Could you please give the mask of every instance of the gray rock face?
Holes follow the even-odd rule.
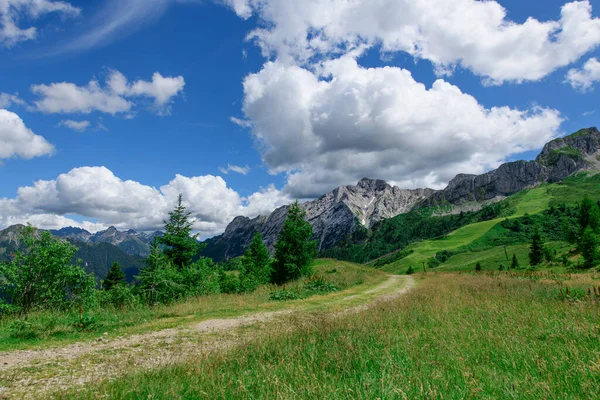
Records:
[[[369,229],[376,222],[410,211],[418,203],[434,192],[430,189],[403,190],[389,185],[384,181],[364,178],[355,186],[341,186],[319,198],[300,205],[306,213],[306,218],[313,228],[313,239],[317,241],[319,250],[330,248],[353,232],[361,225]],[[272,252],[286,217],[289,206],[285,206],[275,210],[270,216],[260,216],[256,218],[237,217],[230,224],[223,235],[207,240],[204,255],[220,260],[242,255],[256,231],[261,232],[265,243]]]
[[[419,206],[433,206],[445,204],[461,204],[475,201],[479,202],[507,196],[528,188],[534,187],[542,183],[559,181],[580,170],[591,169],[599,170],[600,140],[600,132],[595,128],[588,128],[580,131],[564,138],[554,140],[545,145],[542,151],[535,161],[520,161],[503,164],[497,169],[481,175],[472,175],[460,174],[455,177],[444,190],[435,193],[422,202]]]

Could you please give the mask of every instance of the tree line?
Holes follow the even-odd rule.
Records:
[[[193,223],[180,195],[177,204],[164,222],[165,235],[156,238],[145,264],[130,286],[127,282],[119,264],[114,262],[105,279],[97,283],[93,275],[86,273],[79,262],[73,264],[72,259],[78,248],[70,243],[54,237],[48,232],[41,232],[30,226],[23,229],[20,235],[20,245],[9,261],[0,263],[0,315],[27,313],[34,310],[102,307],[107,306],[123,307],[135,304],[165,304],[191,297],[219,293],[241,293],[250,292],[265,284],[282,284],[312,274],[311,264],[316,254],[316,242],[309,240],[312,234],[312,227],[305,220],[305,214],[297,202],[290,206],[286,219],[275,246],[275,253],[272,259],[259,231],[255,234],[239,264],[239,270],[235,272],[225,270],[208,258],[203,257],[193,260],[202,249],[196,234],[192,234]]]

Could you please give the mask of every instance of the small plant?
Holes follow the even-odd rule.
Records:
[[[339,291],[339,287],[331,283],[326,281],[323,277],[317,276],[310,278],[304,285],[303,290],[307,292],[320,293],[330,293],[334,292]]]
[[[74,322],[72,325],[77,331],[82,332],[90,332],[98,328],[99,325],[95,317],[91,315],[82,314],[78,321]]]
[[[500,264],[498,270],[500,271],[504,271],[505,269],[505,268],[504,264]]]
[[[477,264],[476,262],[475,271],[479,272],[483,270],[482,269],[481,263],[478,262]]]
[[[269,299],[272,301],[284,301],[295,300],[299,299],[299,297],[297,293],[283,289],[284,290],[278,290],[274,291],[269,294]]]
[[[413,266],[411,265],[406,272],[406,275],[412,275],[414,272]]]
[[[32,323],[24,320],[16,320],[9,326],[10,332],[10,337],[17,339],[26,340],[31,340],[40,338],[40,333]]]

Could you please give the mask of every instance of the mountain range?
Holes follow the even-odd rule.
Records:
[[[525,189],[534,187],[546,182],[557,182],[581,170],[600,171],[600,132],[595,128],[588,128],[546,144],[535,160],[509,162],[492,171],[480,175],[458,174],[444,190],[422,189],[401,189],[378,179],[362,179],[355,185],[341,186],[315,200],[300,204],[313,230],[313,239],[317,241],[319,250],[327,250],[359,229],[369,229],[379,222],[423,207],[436,207],[436,214],[457,213],[464,210],[473,211],[480,209],[483,205],[498,201]],[[114,260],[121,262],[129,278],[133,277],[142,264],[141,260],[147,256],[155,237],[162,235],[159,231],[148,234],[132,230],[119,231],[114,227],[93,234],[83,229],[70,227],[50,231],[53,235],[69,240],[79,248],[77,258],[82,259],[87,269],[102,278]],[[271,214],[251,218],[239,216],[230,223],[223,234],[206,240],[203,255],[219,261],[242,255],[256,232],[261,232],[265,243],[272,253],[290,205],[275,209]],[[18,225],[0,231],[0,259],[4,258],[17,247]]]
[[[438,207],[451,213],[479,209],[485,204],[501,200],[511,195],[546,182],[557,182],[581,170],[600,170],[600,131],[593,127],[547,143],[535,160],[504,163],[497,169],[481,175],[458,174],[444,190],[422,189],[401,189],[376,179],[363,179],[355,186],[341,186],[315,200],[300,204],[306,213],[306,218],[313,228],[313,239],[317,241],[319,250],[328,249],[360,228],[370,228],[379,221],[422,207]],[[242,255],[255,232],[260,232],[267,246],[272,251],[286,216],[289,206],[282,206],[267,216],[260,216],[255,218],[237,217],[228,226],[223,234],[207,240],[204,254],[218,261]]]

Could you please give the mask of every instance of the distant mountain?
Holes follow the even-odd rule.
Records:
[[[111,226],[107,230],[98,232],[93,234],[83,229],[71,227],[64,228],[59,230],[51,230],[50,232],[55,236],[70,239],[74,241],[85,243],[107,243],[119,247],[122,251],[131,256],[144,258],[148,256],[150,252],[150,247],[156,237],[162,236],[162,232],[158,231],[148,234],[132,230],[124,231],[118,231],[115,227]]]
[[[313,228],[313,239],[317,240],[319,250],[329,249],[361,227],[369,228],[379,221],[405,213],[417,208],[439,206],[461,206],[469,202],[470,210],[476,210],[484,204],[502,199],[527,188],[531,188],[545,182],[557,182],[581,170],[600,170],[600,132],[595,128],[581,130],[567,137],[554,140],[545,145],[539,156],[533,161],[520,161],[503,164],[497,169],[481,175],[458,174],[444,190],[423,189],[407,190],[394,187],[381,180],[363,179],[355,186],[342,186],[316,200],[300,205],[307,212],[307,219]],[[242,255],[255,232],[260,231],[266,244],[272,252],[275,243],[285,220],[289,206],[279,208],[269,215],[255,218],[237,217],[228,226],[223,234],[207,240],[203,255],[219,260]]]
[[[81,240],[92,236],[89,232],[78,228],[65,228],[60,230],[50,232],[54,235],[70,242],[77,247],[77,251],[72,260],[74,264],[78,260],[82,260],[82,265],[87,272],[92,273],[99,279],[104,279],[111,265],[115,262],[119,262],[125,274],[128,281],[132,281],[139,271],[143,266],[143,262],[142,258],[133,256],[126,253],[119,247],[107,242],[100,242],[94,243]],[[20,247],[19,237],[24,225],[15,225],[0,231],[0,261],[6,260],[10,258],[12,253]]]

